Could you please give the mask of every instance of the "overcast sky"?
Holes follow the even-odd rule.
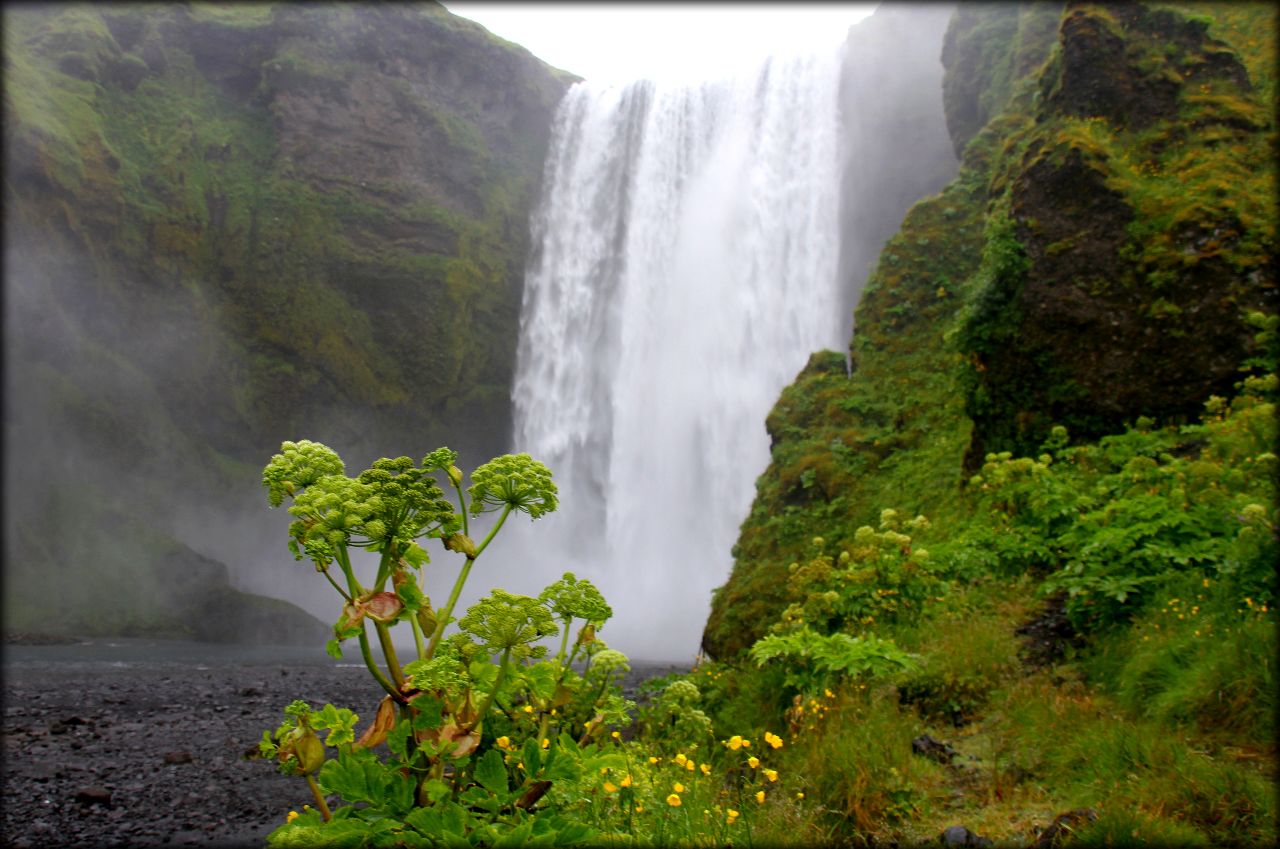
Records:
[[[709,3],[675,2],[620,3],[570,2],[485,2],[481,0],[444,0],[444,5],[455,14],[475,20],[496,35],[525,47],[548,64],[595,81],[628,81],[638,79],[704,79],[717,77],[738,65],[753,62],[773,52],[788,52],[842,41],[850,26],[870,14],[878,3]]]

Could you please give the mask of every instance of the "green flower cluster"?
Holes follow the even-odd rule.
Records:
[[[275,455],[263,471],[263,485],[268,488],[268,501],[273,507],[279,506],[286,494],[294,498],[288,510],[296,519],[289,527],[290,549],[298,559],[305,555],[322,567],[333,561],[341,549],[351,546],[404,553],[415,540],[423,536],[447,536],[456,532],[462,523],[431,474],[441,460],[453,461],[455,453],[442,448],[426,456],[421,468],[415,468],[410,457],[381,458],[355,478],[346,477],[340,456],[322,444],[304,441],[283,443],[281,453]]]
[[[458,623],[463,632],[471,635],[484,650],[490,653],[508,652],[517,659],[546,655],[547,647],[530,645],[541,638],[555,635],[560,632],[550,612],[538,599],[509,593],[496,587],[489,597],[482,599],[470,608]]]
[[[544,589],[539,595],[539,600],[548,606],[557,617],[566,622],[575,617],[585,620],[598,628],[612,616],[612,610],[596,587],[586,579],[578,580],[574,574],[566,571],[560,580]]]
[[[296,492],[309,486],[326,476],[344,474],[344,465],[338,454],[325,445],[307,440],[301,440],[297,442],[288,441],[282,442],[281,453],[275,455],[263,471],[263,485],[267,487],[270,506],[279,507],[285,495],[293,496]]]
[[[557,489],[546,466],[525,453],[498,457],[476,469],[471,475],[472,485],[469,489],[471,500],[471,514],[476,515],[505,507],[527,513],[533,520],[553,511],[558,507]]]

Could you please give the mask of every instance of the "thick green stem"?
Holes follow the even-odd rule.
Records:
[[[498,519],[493,527],[482,542],[476,549],[475,558],[479,556],[498,533],[513,508],[510,504],[506,504]]]
[[[560,648],[556,656],[557,663],[563,667],[568,644],[572,617],[566,617],[563,621],[563,631]],[[561,678],[563,678],[563,669],[561,673]]]
[[[324,797],[316,781],[312,775],[306,774],[305,778],[312,793],[318,809],[321,813],[323,821],[327,822],[331,820],[331,814]]]
[[[380,670],[373,656],[367,636],[367,631],[362,627],[359,637],[359,642],[364,662],[373,676],[386,692],[398,701],[405,698]]]
[[[342,569],[347,580],[350,591],[350,599],[354,599],[359,597],[364,594],[364,589],[354,575],[354,570],[351,564],[347,550],[344,548],[339,548],[336,553],[336,561]]]
[[[390,637],[389,628],[386,623],[374,621],[374,624],[392,679],[397,686],[403,685],[405,679],[392,642]]]
[[[415,614],[409,619],[414,637],[417,655],[419,659],[426,659],[425,647],[423,634],[419,623]]]
[[[451,614],[475,560],[475,557],[468,557],[465,562],[451,591],[450,596],[444,608],[437,612],[438,619],[437,624],[426,649],[428,658],[433,657],[437,646],[450,619]]]

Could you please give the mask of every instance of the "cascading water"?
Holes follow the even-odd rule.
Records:
[[[534,252],[526,277],[516,382],[514,444],[551,467],[562,496],[560,511],[506,537],[504,559],[521,558],[520,575],[508,582],[532,593],[567,569],[598,584],[616,612],[601,637],[636,658],[692,659],[709,609],[711,590],[728,578],[733,543],[770,454],[764,418],[814,349],[844,347],[847,324],[838,292],[840,160],[838,98],[842,47],[811,55],[771,58],[753,71],[728,80],[695,84],[637,82],[623,87],[577,83],[560,106],[545,175],[544,197],[533,223]]]

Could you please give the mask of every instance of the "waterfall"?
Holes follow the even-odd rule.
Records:
[[[532,593],[567,569],[598,584],[616,613],[600,635],[608,644],[641,659],[691,659],[697,651],[713,588],[728,579],[732,548],[770,454],[764,419],[780,393],[817,348],[844,348],[847,323],[838,291],[840,158],[838,98],[842,46],[807,56],[775,56],[735,78],[695,84],[636,82],[624,86],[577,83],[565,96],[556,118],[541,204],[532,221],[534,247],[526,275],[515,388],[514,451],[526,451],[550,466],[561,493],[560,511],[510,535],[501,556],[520,561],[510,582]]]

